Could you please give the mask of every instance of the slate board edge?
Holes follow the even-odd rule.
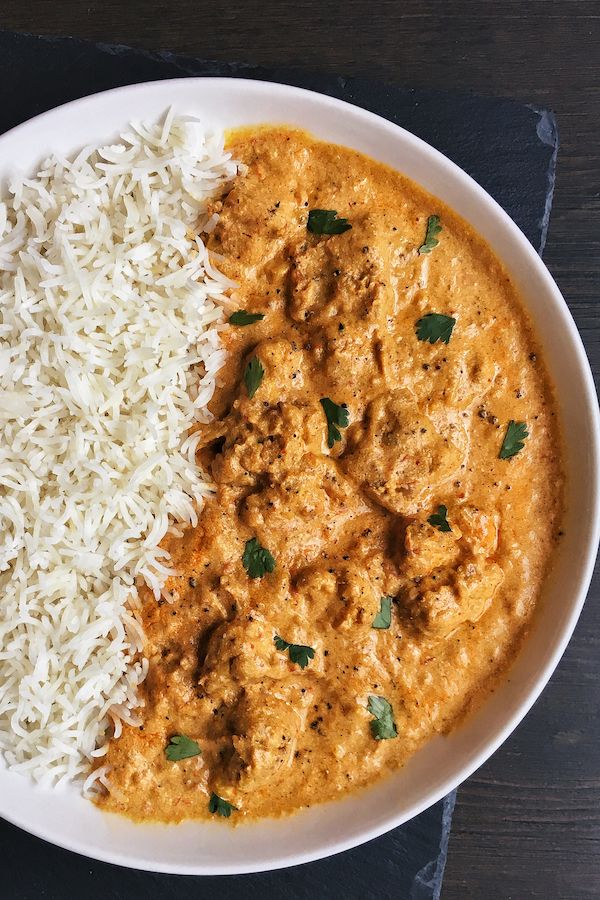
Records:
[[[448,849],[453,816],[457,795],[457,788],[444,798],[443,802],[444,806],[442,818],[442,827],[438,856],[415,874],[409,900],[420,900],[431,895],[432,900],[440,900],[444,874],[447,861]]]
[[[558,125],[554,113],[547,109],[528,104],[529,108],[539,116],[537,131],[539,139],[544,143],[553,148],[551,159],[547,174],[547,193],[544,211],[541,222],[541,231],[540,244],[537,249],[541,257],[545,248],[548,232],[555,188],[558,153],[560,143]]]

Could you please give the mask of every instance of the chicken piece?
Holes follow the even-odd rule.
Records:
[[[454,361],[448,369],[443,388],[443,403],[456,408],[465,409],[475,401],[479,404],[495,383],[500,367],[493,359],[480,353],[476,350],[467,351]]]
[[[317,565],[304,568],[299,574],[291,589],[291,600],[299,616],[305,620],[314,622],[316,629],[320,630],[323,624],[328,622],[328,610],[331,603],[337,599],[337,576],[332,560],[330,565]]]
[[[340,321],[332,323],[324,328],[321,336],[313,338],[314,356],[321,364],[332,395],[341,391],[344,395],[351,383],[353,390],[367,390],[371,393],[375,390],[384,388],[382,364],[381,342],[377,327],[371,324]]]
[[[451,532],[441,532],[421,517],[409,523],[404,529],[404,540],[399,553],[402,573],[409,578],[419,578],[439,568],[452,565],[457,559],[460,553],[459,541],[462,535],[457,526],[453,523]]]
[[[496,551],[498,546],[499,530],[499,517],[497,513],[491,514],[485,513],[475,507],[469,505],[465,505],[458,508],[455,515],[457,526],[461,527],[463,540],[468,547],[472,555],[476,557],[491,557]]]
[[[242,418],[238,411],[234,410],[228,421],[229,426],[223,450],[213,463],[213,473],[218,483],[253,487],[264,473],[276,481],[285,472],[299,470],[307,450],[318,453],[322,444],[323,424],[322,411],[314,406],[308,406],[299,401],[278,404],[267,408],[258,407],[249,419]]]
[[[264,369],[264,374],[252,401],[248,401],[242,387],[242,397],[246,400],[245,407],[250,403],[263,405],[268,404],[273,406],[285,400],[298,398],[306,384],[307,373],[305,351],[299,348],[295,343],[282,339],[274,339],[260,342],[248,356],[248,360],[256,356],[259,360]],[[248,409],[242,410],[250,418]]]
[[[111,798],[118,810],[126,815],[131,808],[132,796],[137,799],[145,817],[153,819],[160,804],[160,775],[171,765],[165,756],[165,746],[177,729],[158,732],[150,731],[124,725],[120,738],[111,742],[111,770],[109,774]],[[196,790],[205,789],[207,770],[203,757],[199,755],[188,759],[172,773],[171,799],[174,804],[192,788]],[[193,739],[202,740],[202,735],[195,731],[191,723],[186,725],[186,733]]]
[[[331,559],[326,564],[304,569],[295,583],[292,596],[300,617],[315,623],[316,630],[323,632],[328,626],[338,631],[355,630],[361,628],[371,629],[373,619],[380,610],[380,601],[385,592],[382,561],[374,560],[367,564]]]
[[[448,434],[440,433],[430,418],[418,412],[413,398],[406,390],[399,390],[386,395],[380,396],[369,405],[365,422],[353,430],[349,437],[349,448],[343,459],[344,470],[360,483],[365,493],[390,511],[404,515],[415,515],[421,507],[428,506],[432,495],[459,470],[466,456]]]
[[[337,588],[337,596],[330,606],[328,611],[331,624],[334,628],[344,630],[352,629],[362,625],[371,628],[373,620],[379,611],[380,607],[381,591],[377,589],[369,577],[369,573],[354,565],[348,565],[339,574]]]
[[[395,540],[397,545],[396,555],[402,574],[410,578],[417,578],[431,573],[439,569],[451,567],[460,559],[483,557],[488,558],[494,554],[498,545],[499,518],[497,514],[489,515],[470,505],[453,507],[447,515],[452,531],[444,532],[428,523],[429,515],[425,513],[405,524],[401,522],[396,530]]]
[[[400,577],[397,561],[393,558],[388,549],[388,545],[393,539],[393,529],[390,533],[390,522],[386,520],[379,520],[379,528],[367,527],[347,549],[347,554],[359,569],[367,576],[374,587],[378,598],[382,596],[396,596],[405,579]]]
[[[292,235],[304,235],[306,231],[306,213],[299,201],[299,184],[308,156],[307,148],[298,148],[292,158],[289,154],[270,153],[268,160],[263,160],[264,152],[256,147],[256,154],[246,154],[247,169],[238,175],[234,185],[221,204],[215,205],[215,211],[219,212],[219,220],[209,239],[209,248],[225,256],[219,265],[236,280],[243,281],[248,280],[282,251]],[[274,179],[284,180],[286,187],[274,204],[271,187]],[[246,273],[243,278],[240,271],[241,262],[245,267]],[[270,255],[265,258],[266,248]],[[265,178],[267,170],[270,177]]]
[[[461,409],[449,406],[445,401],[433,401],[426,404],[423,412],[433,425],[434,429],[443,439],[448,441],[459,452],[462,462],[466,461],[470,451],[470,443],[471,437],[468,417],[466,417]]]
[[[265,371],[254,397],[249,398],[243,386],[225,423],[223,449],[213,463],[213,474],[218,482],[253,487],[260,476],[268,473],[272,479],[284,472],[297,470],[306,451],[321,452],[322,412],[306,394],[305,354],[289,341],[275,340],[261,342],[249,356],[258,358]]]
[[[269,536],[276,533],[279,547],[278,562],[283,568],[293,567],[299,563],[305,564],[316,558],[324,546],[332,543],[343,530],[346,523],[354,516],[366,511],[366,507],[356,495],[333,461],[306,453],[297,472],[285,475],[279,482],[247,497],[241,509],[241,518],[264,545],[268,546]]]
[[[293,255],[293,263],[290,273],[290,291],[289,314],[297,322],[309,321],[325,324],[334,319],[344,319],[345,315],[368,322],[383,324],[386,316],[394,311],[394,294],[390,284],[391,254],[390,236],[376,228],[368,214],[353,219],[352,228],[331,240],[309,235]]]
[[[485,514],[475,507],[466,505],[453,508],[447,513],[451,532],[442,532],[427,523],[423,514],[405,527],[403,549],[400,554],[400,573],[414,582],[405,592],[402,598],[416,627],[427,634],[443,638],[467,621],[474,622],[485,612],[504,577],[502,569],[491,559],[497,547],[498,539],[498,516]]]
[[[238,790],[244,793],[253,791],[267,783],[276,782],[279,772],[291,763],[299,734],[305,726],[307,711],[313,695],[311,688],[302,683],[303,692],[294,684],[272,686],[268,691],[260,684],[246,686],[240,699],[233,710],[230,719],[233,753],[226,764],[224,775],[228,783],[235,782]]]
[[[305,670],[291,663],[287,655],[277,650],[274,641],[276,631],[273,624],[254,614],[250,616],[239,617],[232,622],[221,625],[211,635],[199,683],[212,700],[232,704],[242,688],[266,679],[281,681],[287,678],[303,676]],[[308,639],[295,628],[292,636],[290,628],[286,626],[286,637],[298,643],[308,643]]]
[[[306,394],[305,353],[294,344],[285,340],[262,341],[248,356],[248,360],[257,357],[265,370],[255,394],[250,398],[245,387],[240,387],[240,394],[226,420],[224,445],[213,465],[213,473],[218,482],[252,487],[260,476],[267,473],[274,479],[283,472],[297,469],[307,449],[319,452],[321,447],[322,413]]]
[[[502,569],[495,563],[484,563],[477,565],[472,562],[466,562],[450,573],[445,583],[439,574],[425,576],[418,585],[410,587],[405,598],[412,624],[427,636],[441,639],[445,638],[466,622],[476,622],[491,604],[494,595],[504,577]]]

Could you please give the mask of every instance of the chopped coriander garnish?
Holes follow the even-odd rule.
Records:
[[[315,650],[309,646],[292,644],[286,641],[277,634],[274,638],[274,642],[277,649],[282,652],[288,651],[289,658],[291,662],[299,665],[303,670],[308,664],[309,660],[314,658],[315,654]]]
[[[441,341],[448,345],[457,319],[443,314],[434,313],[429,313],[417,321],[416,328],[417,338],[422,341],[428,341],[432,344]]]
[[[429,524],[436,528],[441,532],[451,532],[451,527],[447,520],[447,507],[444,505],[439,505],[437,513],[432,514],[427,520]]]
[[[246,542],[242,558],[243,565],[250,578],[259,578],[264,576],[267,572],[272,573],[275,568],[275,561],[271,553],[266,548],[262,547],[256,538],[252,538]]]
[[[383,596],[380,600],[380,609],[379,611],[373,620],[371,627],[375,629],[387,629],[391,626],[392,597],[388,596]]]
[[[264,375],[264,369],[260,361],[257,357],[252,357],[246,367],[243,378],[247,389],[248,396],[251,400],[253,398],[261,382]]]
[[[349,423],[349,413],[345,404],[339,405],[335,403],[329,398],[322,398],[320,402],[324,410],[326,416],[328,427],[328,447],[331,449],[336,441],[341,441],[340,427],[346,428]]]
[[[166,758],[170,761],[178,761],[196,756],[202,752],[197,742],[184,735],[175,735],[170,738],[169,743],[165,749]]]
[[[314,209],[309,212],[307,224],[307,228],[311,233],[325,235],[335,235],[340,234],[352,228],[352,226],[347,219],[341,217],[337,219],[337,210],[332,210]]]
[[[370,722],[371,732],[373,736],[376,740],[381,740],[395,738],[397,735],[396,727],[393,716],[393,710],[391,704],[383,697],[370,694],[367,707],[369,713],[374,716],[374,720]]]
[[[220,797],[216,793],[212,792],[210,798],[208,807],[210,812],[226,818],[229,818],[233,810],[237,810],[237,807]]]
[[[263,313],[250,313],[245,310],[238,310],[231,314],[228,321],[231,325],[246,326],[261,320],[265,317]]]
[[[512,457],[519,453],[524,447],[524,442],[529,436],[529,434],[526,423],[510,420],[505,435],[499,454],[499,459],[507,459]]]
[[[425,254],[430,253],[432,249],[438,245],[437,235],[442,231],[442,227],[439,223],[440,219],[438,215],[433,215],[428,218],[425,239],[423,244],[419,247],[418,252],[420,254]]]

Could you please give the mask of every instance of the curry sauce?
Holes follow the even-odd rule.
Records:
[[[143,612],[148,663],[142,727],[126,727],[108,751],[111,791],[97,802],[133,818],[170,821],[211,816],[208,799],[214,794],[233,806],[231,820],[285,814],[363,787],[399,767],[430,737],[447,731],[505,672],[525,635],[558,537],[563,481],[555,403],[536,341],[509,276],[483,240],[456,214],[399,173],[350,149],[322,143],[299,131],[276,127],[233,135],[230,150],[245,166],[229,193],[214,203],[220,219],[208,243],[222,271],[239,283],[234,300],[246,314],[221,335],[228,354],[211,407],[215,419],[202,429],[199,458],[217,487],[195,527],[165,541],[177,571],[159,603],[146,591]],[[174,736],[186,736],[202,753],[174,760],[165,751]]]

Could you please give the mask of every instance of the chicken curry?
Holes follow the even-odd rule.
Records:
[[[143,621],[149,665],[141,727],[126,726],[108,750],[110,791],[97,802],[133,818],[170,822],[221,815],[236,820],[285,814],[363,787],[401,765],[430,737],[447,731],[505,672],[526,633],[559,535],[563,478],[554,398],[535,338],[509,277],[484,241],[456,214],[399,173],[352,150],[314,140],[302,132],[279,127],[233,133],[230,150],[244,165],[231,190],[213,205],[220,219],[208,242],[222,270],[239,284],[229,325],[221,335],[228,354],[211,407],[215,419],[201,430],[199,459],[217,488],[194,527],[165,541],[177,572],[160,602],[144,594]]]

